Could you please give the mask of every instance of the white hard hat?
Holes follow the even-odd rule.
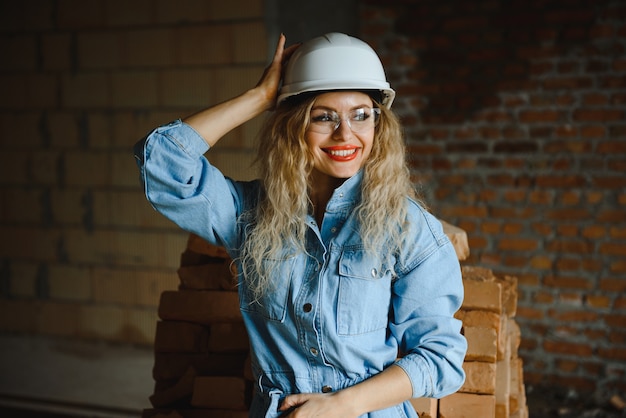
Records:
[[[373,90],[381,92],[381,103],[389,108],[394,100],[395,92],[387,82],[382,64],[376,52],[366,43],[354,37],[341,33],[330,33],[310,40],[298,47],[291,57],[286,67],[282,86],[278,95],[278,104],[290,97],[303,93],[320,91],[349,90],[368,91]]]

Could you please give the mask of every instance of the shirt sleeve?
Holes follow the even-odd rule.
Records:
[[[424,222],[420,225],[413,248],[420,248],[419,253],[411,249],[410,263],[402,267],[403,271],[398,272],[399,277],[394,283],[392,291],[392,303],[393,315],[390,325],[390,330],[397,340],[403,355],[396,362],[409,376],[413,389],[413,397],[424,397],[441,398],[457,391],[462,385],[465,379],[465,373],[462,367],[468,344],[461,332],[461,321],[454,318],[455,312],[460,308],[463,298],[463,286],[459,263],[453,246],[443,232],[439,222],[432,216],[424,212]]]
[[[243,186],[227,178],[204,157],[204,153],[208,151],[209,146],[195,130],[180,120],[157,128],[136,144],[134,150],[135,158],[139,168],[141,181],[147,199],[154,208],[186,231],[194,233],[213,244],[223,246],[231,250],[239,247],[236,221],[242,210]]]

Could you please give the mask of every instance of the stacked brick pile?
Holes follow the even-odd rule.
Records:
[[[463,367],[466,373],[466,380],[459,392],[438,400],[437,411],[433,402],[429,405],[430,409],[424,409],[422,418],[463,418],[467,417],[496,418],[528,418],[528,412],[523,381],[522,360],[517,354],[521,338],[520,330],[514,318],[517,305],[517,280],[512,277],[496,277],[491,270],[478,267],[464,266],[462,270],[465,290],[465,299],[462,307],[456,316],[463,321],[463,331],[468,343],[468,350]]]
[[[209,245],[195,235],[190,235],[185,250],[182,254],[178,274],[180,281],[179,290],[162,292],[158,313],[161,320],[157,324],[154,347],[155,357],[153,372],[155,388],[150,400],[153,408],[144,410],[143,418],[191,418],[200,417],[223,418],[246,418],[251,396],[251,376],[248,365],[248,339],[239,310],[238,295],[229,256],[223,249]]]
[[[162,292],[155,341],[155,359],[153,373],[155,388],[150,400],[153,408],[144,410],[143,418],[245,418],[252,394],[252,379],[249,366],[248,341],[239,310],[238,296],[230,259],[225,250],[210,245],[192,234],[182,255],[178,272],[180,283],[178,290]],[[467,380],[459,392],[439,400],[426,398],[412,400],[413,405],[422,418],[527,418],[521,360],[516,356],[521,334],[514,319],[517,297],[516,280],[510,277],[498,278],[489,270],[475,267],[463,267],[463,275],[466,297],[458,316],[463,322],[463,329],[468,342],[468,351],[464,364]],[[465,259],[469,253],[465,232],[444,222],[444,228],[454,244],[459,260]]]

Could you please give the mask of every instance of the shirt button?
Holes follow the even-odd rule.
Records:
[[[310,312],[312,309],[312,304],[310,303],[305,303],[303,306],[303,311],[306,313]]]
[[[318,354],[318,350],[316,348],[312,347],[311,349],[310,347],[310,352],[313,356],[317,356]]]
[[[375,269],[372,269],[371,273],[372,277],[376,277],[378,273],[377,270],[378,269],[373,268]]]
[[[333,234],[336,233],[337,229],[336,227],[332,227],[331,230],[331,231]]]
[[[331,386],[326,385],[322,387],[322,392],[324,393],[328,393],[333,391],[331,390],[333,390]]]

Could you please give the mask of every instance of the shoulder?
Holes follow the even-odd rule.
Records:
[[[410,224],[417,226],[421,233],[426,234],[436,241],[441,245],[445,244],[447,241],[447,237],[444,232],[442,223],[420,203],[411,198],[407,198],[407,219]]]
[[[451,245],[450,240],[444,232],[442,223],[420,203],[413,199],[407,197],[407,216],[405,228],[405,237],[402,248],[400,249],[399,260],[404,269],[410,269],[414,267],[438,249],[447,245]]]

